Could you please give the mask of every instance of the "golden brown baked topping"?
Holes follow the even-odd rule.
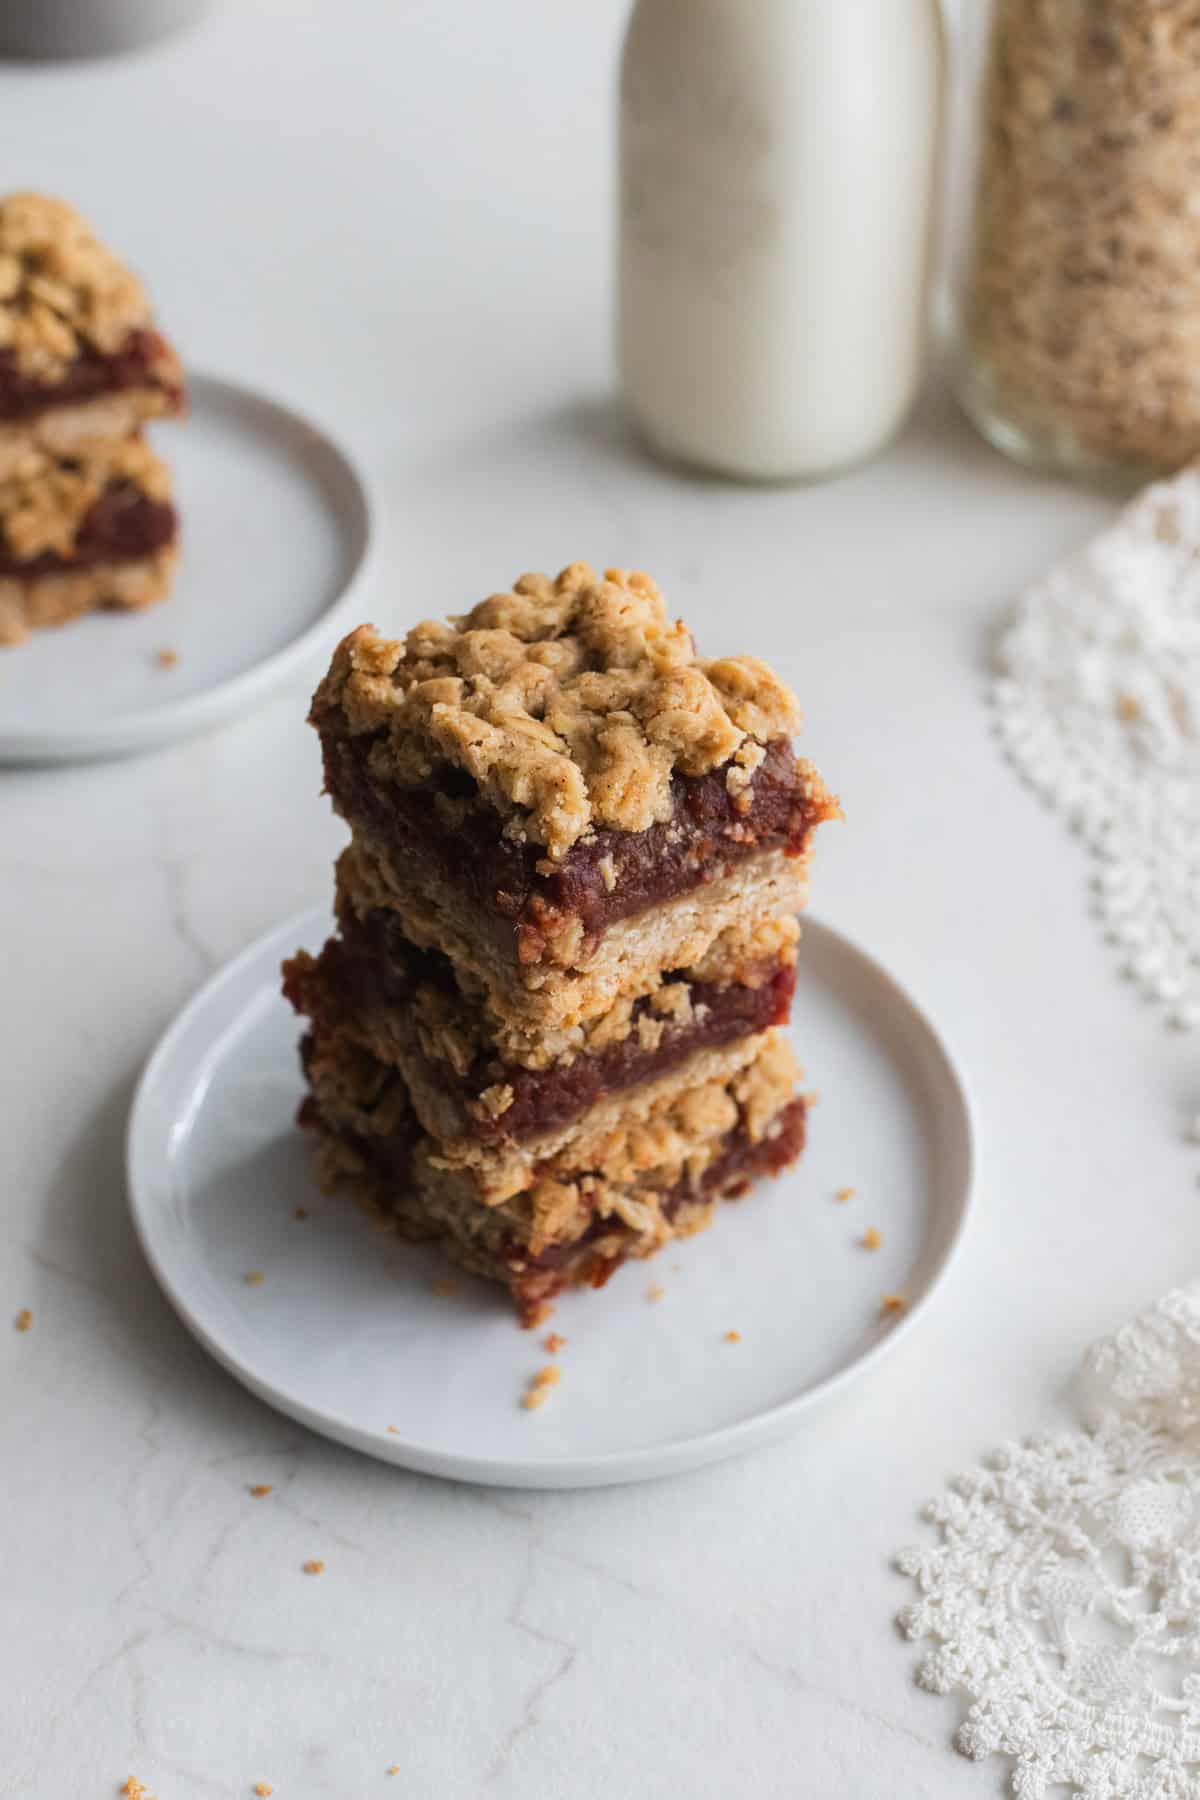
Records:
[[[797,729],[798,709],[788,689],[755,658],[699,659],[685,626],[668,620],[662,595],[649,575],[610,569],[600,578],[585,564],[573,564],[556,577],[523,575],[510,593],[495,594],[458,619],[416,625],[402,642],[382,639],[371,626],[360,627],[341,644],[314,701],[315,718],[340,707],[351,734],[379,733],[370,761],[375,777],[415,786],[445,762],[464,770],[498,810],[510,816],[510,835],[544,845],[555,860],[595,826],[637,833],[672,818],[671,776],[700,776],[733,760],[730,793],[744,792],[762,755],[759,746]]]
[[[144,442],[135,437],[118,443],[105,442],[79,457],[60,458],[30,442],[12,476],[0,482],[0,550],[24,561],[46,552],[70,556],[80,525],[107,488],[116,485],[135,489],[149,500],[168,501],[172,492],[169,471]]]
[[[118,351],[131,332],[149,322],[149,307],[139,281],[94,236],[83,218],[63,201],[32,193],[17,193],[0,200],[0,350],[11,352],[21,372],[49,384],[59,379],[85,346],[106,355]]]

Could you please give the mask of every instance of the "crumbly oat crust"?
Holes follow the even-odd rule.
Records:
[[[374,777],[411,786],[426,781],[439,763],[464,770],[508,822],[511,835],[544,846],[555,861],[596,826],[637,833],[671,817],[671,774],[702,775],[732,760],[730,793],[742,793],[761,757],[760,745],[793,732],[800,721],[794,697],[756,658],[698,659],[688,629],[668,620],[662,595],[650,576],[610,568],[601,579],[585,564],[572,564],[556,577],[524,574],[509,593],[494,594],[460,618],[416,625],[402,642],[382,639],[371,626],[361,626],[340,645],[313,702],[314,723],[340,710],[351,734],[379,733],[370,756]]]
[[[46,551],[69,557],[80,525],[108,486],[118,483],[136,488],[151,501],[168,501],[172,495],[169,469],[141,439],[134,437],[116,443],[102,442],[80,457],[60,458],[29,439],[17,465],[0,482],[0,549],[27,561]]]
[[[150,323],[150,310],[139,280],[95,238],[82,216],[61,200],[33,193],[15,193],[0,200],[0,351],[10,351],[20,372],[48,385],[61,381],[80,352],[88,347],[108,355],[118,351],[132,332]]]
[[[168,547],[140,560],[123,563],[95,564],[79,570],[53,573],[31,579],[0,577],[0,647],[24,642],[32,629],[62,625],[92,610],[136,610],[161,600],[168,592],[177,557],[175,547]]]

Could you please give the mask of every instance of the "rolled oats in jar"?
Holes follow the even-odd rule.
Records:
[[[978,161],[972,215],[961,278],[959,390],[966,409],[992,442],[1027,461],[1068,468],[1171,469],[1200,453],[1200,0],[994,0],[976,120]]]

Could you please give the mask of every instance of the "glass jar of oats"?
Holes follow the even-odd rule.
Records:
[[[991,442],[1027,462],[1063,469],[1170,470],[1200,453],[1200,0],[994,0],[990,9],[972,4],[962,25],[978,80],[973,119],[977,156],[957,284],[958,388],[964,407]]]

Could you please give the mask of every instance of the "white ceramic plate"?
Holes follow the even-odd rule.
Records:
[[[316,1430],[382,1459],[434,1474],[505,1486],[574,1487],[648,1478],[700,1465],[781,1435],[824,1397],[855,1379],[915,1324],[960,1240],[969,1199],[973,1142],[967,1100],[949,1054],[929,1022],[880,966],[828,927],[806,921],[795,1015],[807,1078],[820,1094],[799,1168],[721,1210],[711,1231],[619,1270],[604,1290],[560,1298],[551,1324],[569,1342],[557,1357],[563,1380],[537,1412],[518,1405],[529,1378],[549,1360],[537,1334],[520,1330],[500,1290],[455,1274],[436,1254],[397,1243],[349,1202],[319,1194],[294,1116],[302,1091],[297,1058],[300,1023],[278,993],[278,963],[300,945],[316,950],[330,929],[323,909],[274,930],[211,980],[167,1032],[143,1073],[129,1124],[128,1157],[133,1216],[147,1259],[182,1318],[211,1353],[255,1394]],[[910,1302],[904,1314],[881,1321],[880,1296],[896,1290]],[[868,1224],[882,1229],[882,1249],[865,1252],[855,1241]],[[458,1292],[439,1297],[433,1285],[450,1274]],[[858,1191],[848,1205],[832,1198],[845,1185]]]
[[[130,752],[188,735],[245,710],[285,679],[322,660],[345,625],[368,556],[372,512],[363,476],[328,435],[279,403],[212,376],[189,376],[190,416],[152,430],[155,446],[173,468],[181,522],[181,558],[172,594],[143,612],[103,612],[34,635],[22,645],[0,649],[0,761],[70,761]],[[166,669],[157,660],[160,649],[175,650],[179,661]]]

